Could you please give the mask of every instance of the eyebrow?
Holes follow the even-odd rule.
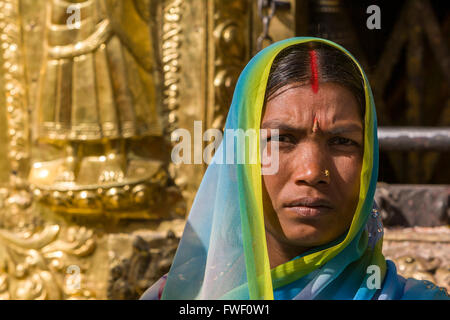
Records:
[[[357,123],[348,123],[350,124],[338,125],[336,126],[327,131],[331,134],[337,134],[353,132],[359,132],[363,131],[363,129],[361,125]]]
[[[330,129],[326,130],[321,129],[321,131],[326,133],[333,134],[338,134],[354,132],[361,132],[363,129],[360,123],[353,122],[352,123],[338,124]],[[287,131],[305,131],[306,129],[302,127],[298,127],[292,126],[283,121],[277,120],[273,120],[265,122],[261,125],[261,129],[277,129]]]

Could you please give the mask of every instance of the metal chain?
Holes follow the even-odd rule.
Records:
[[[269,41],[269,44],[273,43],[273,38],[269,35],[269,31],[270,23],[275,14],[278,10],[291,10],[291,5],[290,1],[274,0],[258,0],[258,13],[261,19],[263,27],[263,30],[257,40],[257,50],[260,51],[263,47],[263,41]]]
[[[263,30],[257,40],[257,51],[260,51],[263,47],[263,41],[269,41],[271,44],[273,41],[272,37],[269,34],[269,29],[271,20],[274,16],[276,11],[276,1],[272,0],[258,0],[258,14],[262,20]]]

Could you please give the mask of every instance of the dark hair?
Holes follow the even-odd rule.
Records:
[[[365,103],[364,82],[361,74],[356,64],[342,51],[329,45],[318,42],[307,42],[309,43],[298,44],[290,46],[284,49],[275,57],[269,74],[265,97],[265,101],[273,97],[275,92],[286,85],[296,82],[310,84],[312,75],[311,68],[311,51],[314,51],[317,61],[317,74],[319,83],[327,82],[331,82],[339,84],[350,90],[354,95],[362,111],[363,118],[364,117]]]

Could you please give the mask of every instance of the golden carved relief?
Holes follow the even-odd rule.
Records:
[[[0,193],[0,299],[86,299],[95,297],[95,292],[87,288],[86,282],[84,278],[86,270],[92,267],[89,259],[96,248],[96,241],[92,230],[76,225],[60,225],[46,221],[37,214],[38,210],[34,205],[25,205],[16,201],[12,201],[8,189],[2,188]]]
[[[164,128],[166,137],[172,148],[179,140],[177,129],[188,130],[193,137],[194,133],[194,121],[203,121],[206,106],[205,97],[206,88],[203,83],[206,71],[206,32],[205,27],[207,1],[179,0],[163,0],[160,11],[162,24],[160,35],[161,68],[163,72],[163,80],[164,118],[165,124]],[[171,178],[180,189],[186,206],[178,211],[187,213],[193,200],[205,168],[203,164],[177,164],[169,160],[168,170]]]
[[[95,243],[92,238],[92,232],[81,227],[72,227],[67,230],[66,239],[57,239],[61,231],[59,225],[50,225],[33,234],[28,233],[16,234],[6,230],[0,230],[0,237],[2,244],[7,250],[6,256],[2,262],[1,291],[0,296],[4,299],[61,299],[80,298],[84,299],[92,297],[92,293],[88,290],[82,290],[83,273],[88,266],[79,267],[81,263],[76,259],[89,255],[95,248]],[[74,280],[72,272],[77,273]]]
[[[213,105],[208,117],[208,127],[223,129],[234,89],[238,78],[243,68],[250,58],[250,35],[249,31],[250,23],[250,7],[251,5],[249,1],[214,1],[214,13],[211,19],[213,19],[213,26],[211,32],[212,38],[210,42],[214,43],[214,52],[213,61],[214,77],[212,81],[213,85],[214,95]]]
[[[177,110],[179,107],[179,94],[180,76],[179,72],[180,68],[181,42],[181,28],[180,24],[182,17],[182,12],[183,0],[176,0],[168,3],[163,9],[162,56],[162,62],[164,78],[163,99],[163,103],[166,113],[166,120],[167,122],[165,127],[166,133],[166,137],[170,137],[173,130],[177,128]]]
[[[15,187],[22,187],[26,184],[25,180],[30,156],[29,135],[29,118],[28,114],[23,59],[23,50],[20,42],[22,29],[19,23],[19,0],[5,0],[0,2],[0,34],[2,58],[2,67],[4,86],[5,103],[7,127],[7,137],[9,141],[9,146],[7,156],[10,168],[9,182]]]
[[[11,169],[6,186],[0,189],[0,296],[6,299],[80,299],[135,298],[170,266],[180,233],[175,236],[166,230],[173,230],[173,218],[182,217],[187,213],[206,167],[205,163],[190,165],[174,165],[169,157],[176,129],[186,129],[193,133],[194,121],[203,121],[201,128],[222,127],[238,75],[249,58],[252,4],[248,1],[145,0],[122,1],[118,0],[0,0],[1,74],[0,89],[5,105],[0,99],[0,112],[4,113],[6,128],[0,128],[8,154],[7,161],[0,159],[1,165]],[[71,17],[79,9],[78,20]]]
[[[46,5],[45,45],[43,51],[43,62],[37,95],[34,138],[38,147],[34,153],[29,178],[36,199],[50,206],[55,210],[73,214],[114,214],[119,216],[140,218],[151,217],[152,207],[161,200],[160,194],[167,184],[165,167],[156,154],[138,154],[148,136],[156,138],[156,143],[163,138],[161,111],[158,90],[157,46],[153,45],[158,30],[150,30],[150,23],[144,20],[156,6],[151,7],[149,1],[124,2],[111,0],[62,2],[58,0],[50,0]],[[79,10],[79,20],[75,28],[70,25],[68,15],[69,10]],[[138,28],[143,31],[137,34],[133,28]]]
[[[103,0],[68,1],[0,0],[1,75],[0,108],[5,126],[0,127],[8,155],[0,160],[1,167],[11,168],[6,184],[0,184],[0,297],[4,299],[104,299],[116,293],[106,287],[114,267],[107,258],[109,239],[120,231],[129,238],[138,227],[146,229],[145,235],[151,238],[163,220],[185,215],[185,203],[178,186],[168,177],[170,146],[167,142],[162,85],[163,76],[159,40],[161,26],[153,18],[159,15],[160,1],[139,0],[131,1]],[[67,22],[71,8],[80,9],[79,21],[73,29]],[[167,61],[172,67],[177,65],[174,61]],[[138,218],[139,223],[126,222]],[[155,277],[150,269],[148,277]]]

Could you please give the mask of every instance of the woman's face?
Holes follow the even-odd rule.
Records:
[[[325,244],[336,239],[348,229],[351,223],[358,200],[363,153],[363,125],[360,108],[353,94],[345,87],[332,83],[320,84],[319,90],[315,92],[307,85],[302,86],[294,83],[281,88],[266,104],[261,125],[261,129],[279,129],[279,139],[268,131],[268,150],[272,150],[270,144],[277,143],[279,150],[279,169],[277,173],[263,176],[264,207],[266,231],[270,259],[270,249],[290,260],[309,248]],[[271,261],[272,268],[278,264]]]

